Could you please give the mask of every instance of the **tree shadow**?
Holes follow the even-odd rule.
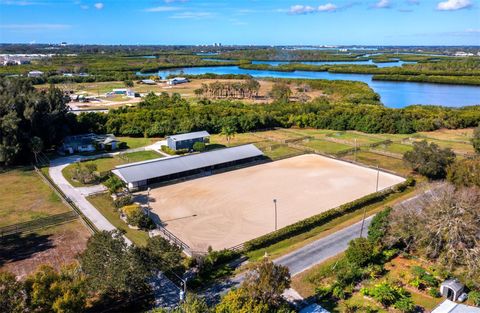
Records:
[[[23,260],[31,258],[35,254],[55,247],[51,238],[51,235],[41,235],[34,233],[28,234],[15,234],[6,236],[0,238],[0,267],[6,263],[9,263]]]

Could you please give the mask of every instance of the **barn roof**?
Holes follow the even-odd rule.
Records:
[[[264,155],[258,148],[251,144],[228,148],[220,149],[202,153],[183,156],[157,159],[117,166],[112,172],[128,183],[150,179],[178,173],[202,168],[240,160]]]
[[[449,300],[445,300],[432,311],[432,313],[480,313],[480,308],[478,308],[461,304],[458,304]]]
[[[168,137],[175,141],[179,141],[195,139],[200,138],[208,137],[211,135],[206,131],[197,131],[199,132],[194,132],[182,134],[179,134],[170,136]]]

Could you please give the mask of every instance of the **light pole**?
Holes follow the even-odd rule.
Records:
[[[275,214],[275,232],[277,229],[277,199],[273,199]]]
[[[364,225],[366,214],[366,206],[364,206],[363,212],[362,225],[361,223],[360,237],[362,237]],[[377,163],[377,168],[376,185],[376,192],[378,192],[379,182],[379,166]]]

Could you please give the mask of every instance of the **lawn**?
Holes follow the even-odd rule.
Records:
[[[273,160],[281,159],[287,157],[299,155],[304,153],[303,151],[290,147],[286,144],[280,144],[276,142],[272,141],[264,141],[253,144],[258,148],[268,157]]]
[[[329,138],[337,139],[345,141],[345,143],[351,145],[355,146],[355,139],[356,141],[358,146],[367,145],[383,141],[383,139],[379,137],[377,137],[365,135],[360,134],[356,132],[346,131],[337,131],[327,135],[326,137]]]
[[[234,136],[234,137],[230,139],[230,143],[228,143],[225,136],[224,135],[216,134],[210,136],[210,144],[213,144],[227,146],[235,146],[263,141],[265,141],[266,140],[259,137],[258,137],[251,133],[239,133]]]
[[[356,161],[363,164],[375,167],[378,166],[382,169],[392,171],[401,175],[407,175],[411,173],[411,169],[400,159],[390,157],[365,151],[358,152],[356,157]],[[354,160],[355,158],[354,154],[349,154],[344,157],[345,159],[350,160]]]
[[[134,137],[117,137],[118,140],[125,142],[130,149],[134,149],[142,147],[151,145],[159,141],[163,140],[163,138],[154,138]]]
[[[125,232],[126,237],[128,238],[137,245],[141,246],[145,245],[148,238],[148,233],[144,231],[132,229],[128,227],[124,221],[120,219],[119,213],[115,211],[115,209],[112,203],[112,199],[108,193],[105,193],[88,197],[87,196],[87,200],[91,202],[100,213],[113,225],[118,229]]]
[[[409,145],[402,144],[398,143],[392,143],[390,144],[383,144],[375,147],[374,149],[377,150],[383,150],[389,152],[398,154],[403,155],[404,153],[413,149],[413,146]]]
[[[466,142],[468,143],[473,136],[473,128],[468,128],[466,129],[441,129],[431,132],[420,132],[419,134],[422,136],[434,139],[449,141],[455,141]]]
[[[69,209],[60,199],[55,193],[40,177],[40,176],[31,169],[23,168],[8,171],[0,173],[0,227],[27,221],[69,211]]]
[[[282,129],[278,129],[280,130],[275,130],[259,132],[254,133],[259,136],[267,138],[270,140],[278,141],[282,141],[282,142],[286,140],[299,139],[306,136],[304,136],[293,132],[286,131]]]
[[[154,151],[146,150],[148,151],[141,151],[128,153],[124,153],[118,154],[112,157],[105,157],[91,160],[85,162],[90,162],[97,165],[97,172],[102,173],[112,170],[116,166],[124,164],[136,162],[143,161],[151,159],[162,158],[162,155]],[[62,173],[67,180],[72,186],[77,187],[83,187],[86,185],[72,179],[72,172],[76,165],[74,164],[70,164],[62,170]]]
[[[352,146],[340,143],[332,142],[324,140],[312,139],[308,139],[301,142],[298,142],[298,144],[314,149],[317,151],[328,154],[337,154],[352,148]]]

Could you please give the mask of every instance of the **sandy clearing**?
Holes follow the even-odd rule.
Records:
[[[273,231],[275,226],[273,198],[277,199],[278,228],[280,228],[369,194],[375,192],[377,171],[313,154],[308,154],[291,158],[184,182],[151,190],[150,194],[152,211],[165,223],[167,229],[173,233],[195,250],[205,251],[210,245],[215,250],[231,247]],[[379,189],[387,188],[403,181],[402,177],[380,172],[379,181]]]

